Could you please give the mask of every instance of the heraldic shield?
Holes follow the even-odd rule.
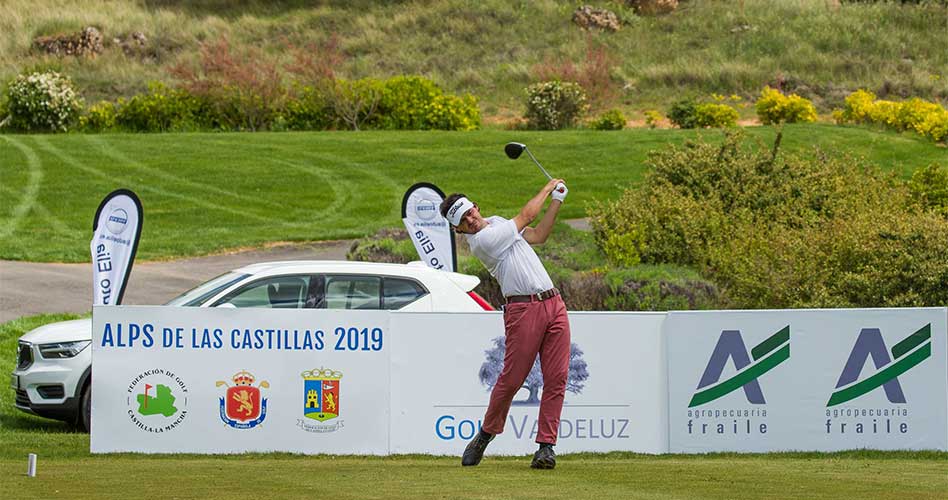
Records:
[[[267,408],[267,398],[263,398],[261,394],[261,388],[269,388],[269,382],[261,381],[258,386],[253,386],[255,379],[251,373],[243,370],[232,376],[233,386],[225,381],[217,381],[217,387],[227,386],[224,396],[220,398],[220,415],[223,422],[232,427],[239,429],[245,429],[252,428],[260,424],[266,418]]]
[[[338,417],[340,413],[340,381],[342,373],[334,370],[320,368],[301,373],[304,380],[304,417],[320,421],[326,421]]]
[[[226,414],[231,419],[243,422],[255,419],[260,413],[260,390],[256,387],[238,387],[229,387],[226,392]]]

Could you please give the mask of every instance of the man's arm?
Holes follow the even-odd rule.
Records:
[[[530,228],[529,224],[533,222],[539,214],[546,199],[559,183],[563,183],[562,179],[552,179],[531,199],[527,203],[521,210],[519,214],[513,218],[518,231],[523,231],[525,239],[530,243],[542,243],[549,234],[559,208],[560,202],[554,200],[551,204],[546,215],[541,222],[537,229]],[[542,238],[538,238],[539,234],[535,234],[538,229],[545,226],[545,230],[541,231]]]
[[[526,227],[522,234],[523,238],[530,244],[541,244],[546,241],[551,232],[560,207],[562,202],[554,199],[551,202],[539,224],[535,227]]]

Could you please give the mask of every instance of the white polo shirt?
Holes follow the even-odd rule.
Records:
[[[486,217],[488,225],[475,234],[466,234],[467,240],[474,255],[479,258],[492,275],[499,282],[503,296],[535,294],[553,288],[553,284],[547,272],[530,244],[523,238],[522,232],[518,232],[515,221],[496,216]]]

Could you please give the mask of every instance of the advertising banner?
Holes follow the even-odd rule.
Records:
[[[391,452],[459,455],[479,427],[488,403],[490,392],[502,366],[504,343],[503,317],[500,313],[395,313],[390,327],[398,334],[391,347],[392,415]],[[572,340],[569,375],[557,446],[557,453],[624,451],[663,453],[667,449],[665,364],[662,349],[661,326],[665,313],[576,313],[569,314]],[[488,454],[523,455],[536,450],[537,419],[543,382],[537,364],[513,402],[503,433],[495,438],[488,449]]]
[[[445,218],[441,216],[439,207],[445,196],[443,192],[435,185],[428,183],[417,183],[409,188],[404,195],[402,203],[402,218],[408,233],[422,261],[432,268],[449,271],[457,271],[456,253],[454,234]]]
[[[107,195],[100,204],[95,215],[93,225],[93,237],[90,243],[93,268],[93,305],[117,305],[121,303],[135,256],[141,231],[143,214],[141,202],[134,192],[124,189],[119,189]]]
[[[750,452],[803,450],[830,451],[862,448],[881,449],[948,449],[948,379],[945,308],[906,309],[670,312],[664,326],[667,343],[669,398],[669,447],[671,452],[745,451]]]
[[[289,310],[128,306],[93,308],[93,371],[91,452],[219,453],[285,451],[303,453],[388,454],[389,406],[389,313],[381,311]]]

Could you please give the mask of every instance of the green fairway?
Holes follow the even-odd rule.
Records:
[[[497,499],[520,498],[557,499],[716,499],[753,498],[784,499],[930,499],[943,498],[948,488],[944,454],[872,453],[761,455],[666,456],[656,457],[621,453],[561,457],[555,471],[530,470],[528,457],[504,458],[487,457],[477,468],[461,468],[458,457],[362,457],[270,455],[247,455],[228,457],[160,456],[98,456],[70,459],[45,459],[40,451],[37,478],[25,477],[26,459],[0,459],[0,498],[30,498],[121,499],[138,497],[183,498],[303,498],[326,497],[344,499]]]
[[[88,260],[92,217],[100,200],[113,189],[127,187],[140,194],[145,212],[139,259],[158,259],[202,254],[277,241],[307,241],[360,237],[383,227],[400,227],[400,201],[405,190],[416,181],[434,182],[447,192],[464,191],[489,211],[511,216],[546,180],[526,157],[514,162],[503,156],[502,145],[512,139],[526,143],[550,172],[567,180],[571,194],[561,213],[562,218],[584,217],[587,202],[617,197],[622,187],[642,179],[647,152],[699,136],[718,141],[721,131],[635,129],[615,132],[569,131],[544,133],[491,130],[465,133],[433,132],[349,132],[232,134],[2,135],[0,143],[0,259],[79,262]],[[809,150],[813,145],[863,156],[906,178],[916,167],[944,159],[947,151],[919,137],[823,124],[786,126],[783,146],[789,150]],[[772,127],[755,127],[746,131],[768,145],[776,134]]]

